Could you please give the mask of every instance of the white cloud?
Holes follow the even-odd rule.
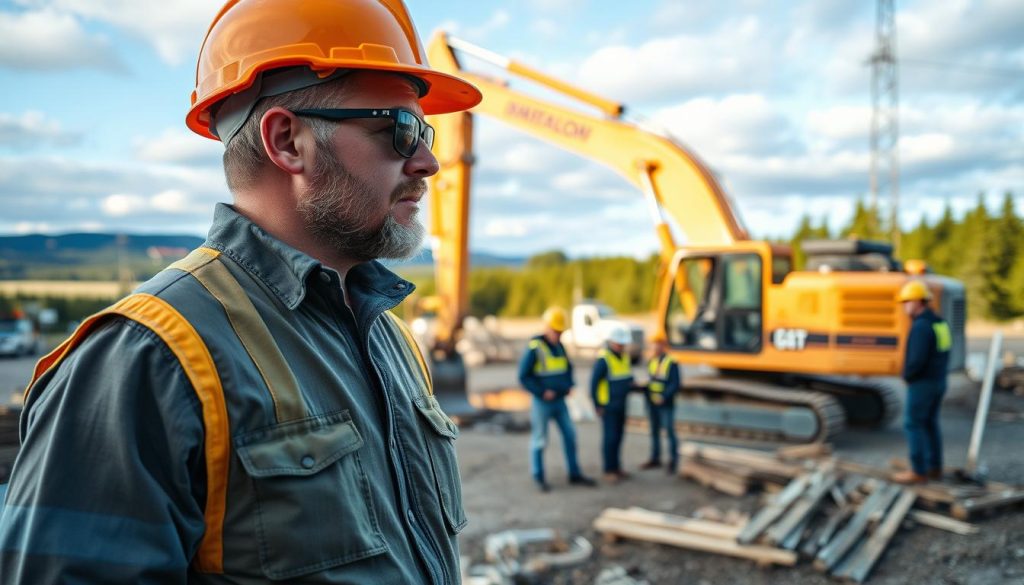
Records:
[[[19,0],[23,4],[46,7],[63,15],[72,15],[87,21],[97,21],[110,24],[143,41],[150,43],[165,62],[174,65],[182,62],[183,58],[194,53],[200,45],[210,24],[222,3],[204,0],[109,0],[98,2],[94,0]]]
[[[467,26],[463,28],[461,34],[465,36],[468,40],[484,41],[490,36],[506,28],[511,20],[509,13],[503,9],[499,9],[494,11],[486,21],[476,26]]]
[[[102,36],[87,33],[76,18],[69,14],[49,9],[20,13],[0,12],[0,66],[17,69],[54,71],[81,68],[89,68],[122,72],[125,68],[108,39]]]
[[[42,112],[30,111],[18,116],[0,112],[0,147],[10,147],[22,150],[43,145],[68,146],[79,142],[81,136],[63,130],[59,122],[46,116]]]
[[[141,160],[151,162],[193,164],[220,165],[224,149],[222,143],[203,138],[189,131],[176,129],[167,129],[155,138],[136,138],[135,143],[136,156]]]
[[[103,212],[110,216],[119,217],[133,215],[145,210],[148,207],[144,198],[140,196],[131,194],[112,194],[103,199],[101,206]]]
[[[822,138],[842,141],[855,139],[864,141],[865,145],[870,134],[871,120],[871,107],[866,106],[841,106],[809,111],[806,117],[808,130]]]
[[[177,214],[189,212],[191,203],[189,196],[181,190],[171,189],[155,194],[150,198],[149,203],[153,210],[168,213],[172,213]]]

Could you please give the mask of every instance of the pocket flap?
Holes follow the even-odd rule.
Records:
[[[457,425],[444,413],[435,397],[431,395],[420,395],[415,398],[414,402],[419,412],[423,415],[438,434],[455,440],[459,435],[459,430]]]
[[[363,440],[347,411],[275,425],[239,436],[234,439],[236,451],[248,474],[253,477],[286,476],[306,476],[315,474],[363,445]]]

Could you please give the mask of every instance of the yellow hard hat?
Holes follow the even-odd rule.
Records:
[[[546,326],[558,332],[566,331],[568,319],[566,312],[563,308],[556,306],[551,306],[545,310],[542,316],[542,320]]]
[[[228,0],[214,19],[201,48],[196,68],[196,84],[186,122],[190,129],[207,138],[218,139],[213,117],[221,115],[220,106],[224,100],[253,86],[265,72],[287,68],[305,68],[321,79],[343,70],[373,70],[400,73],[418,81],[421,86],[420,104],[425,114],[440,114],[465,110],[481,102],[481,94],[473,85],[454,76],[430,69],[419,37],[402,0]],[[290,91],[316,82],[291,82]]]
[[[653,344],[656,343],[667,343],[667,338],[664,332],[657,330],[651,334],[650,339],[649,337],[649,342]]]
[[[930,301],[932,297],[931,292],[923,282],[919,280],[910,280],[900,290],[898,298],[899,302],[916,301]]]

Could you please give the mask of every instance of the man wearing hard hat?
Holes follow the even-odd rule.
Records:
[[[544,471],[543,455],[547,442],[549,422],[553,420],[561,433],[569,484],[573,485],[594,486],[596,482],[582,473],[578,464],[576,434],[566,401],[574,385],[573,370],[565,349],[560,340],[561,334],[567,327],[567,314],[561,307],[552,306],[543,313],[544,332],[530,340],[519,364],[519,381],[532,394],[530,458],[531,473],[539,490],[545,493],[551,490]]]
[[[466,523],[454,445],[459,430],[438,407],[424,363],[404,323],[390,313],[414,288],[374,260],[404,257],[418,250],[424,230],[417,218],[426,178],[439,171],[424,115],[463,111],[480,102],[480,93],[467,82],[429,69],[416,30],[401,0],[229,0],[216,15],[201,48],[186,126],[200,135],[225,144],[224,169],[234,204],[218,204],[206,244],[122,301],[85,322],[68,341],[40,363],[27,394],[22,427],[23,446],[8,491],[0,529],[0,581],[6,585],[46,583],[381,583],[455,583],[461,580],[457,536]]]
[[[894,476],[894,481],[906,484],[924,483],[931,479],[941,479],[943,464],[942,441],[939,423],[940,406],[947,387],[948,360],[953,338],[948,324],[927,305],[933,296],[923,281],[914,279],[902,287],[898,297],[904,311],[912,320],[907,340],[902,376],[908,386],[904,424],[908,442],[911,468]]]
[[[678,466],[678,445],[675,430],[675,397],[681,384],[680,365],[667,353],[668,344],[664,333],[658,331],[650,339],[652,354],[647,367],[649,379],[646,389],[647,403],[652,444],[650,459],[641,465],[641,469],[655,469],[661,467],[661,435],[663,429],[667,438],[667,456],[666,471],[670,474],[675,474]]]
[[[627,398],[633,386],[632,365],[626,347],[631,341],[630,331],[618,324],[610,331],[606,347],[601,350],[593,368],[591,382],[591,393],[597,413],[602,419],[602,449],[604,478],[609,482],[616,483],[627,478],[628,474],[622,470],[620,455],[625,426]]]

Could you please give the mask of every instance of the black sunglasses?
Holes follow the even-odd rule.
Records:
[[[434,129],[412,111],[401,108],[392,109],[306,109],[293,111],[294,114],[314,117],[337,121],[352,119],[388,118],[394,120],[393,133],[393,146],[396,152],[406,159],[412,157],[415,153],[421,140],[425,143],[428,149],[432,148],[434,136]]]

